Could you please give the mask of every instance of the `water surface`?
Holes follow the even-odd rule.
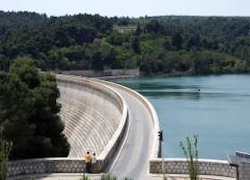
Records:
[[[184,141],[186,136],[197,134],[199,135],[199,148],[200,158],[226,159],[228,154],[234,154],[236,150],[250,152],[250,75],[222,75],[220,76],[179,77],[169,78],[147,78],[133,79],[117,80],[116,82],[136,90],[150,100],[156,110],[159,117],[160,125],[164,132],[164,150],[163,152],[165,157],[184,157],[179,145],[179,141]]]

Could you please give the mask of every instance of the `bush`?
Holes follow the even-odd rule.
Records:
[[[198,135],[194,135],[194,141],[193,146],[189,137],[186,137],[186,148],[185,145],[181,142],[180,141],[180,146],[183,151],[188,163],[188,168],[189,172],[190,180],[197,180],[199,179],[199,175],[198,156]]]

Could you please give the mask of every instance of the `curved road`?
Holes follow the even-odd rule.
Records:
[[[134,179],[138,180],[139,179],[147,179],[149,161],[149,157],[151,152],[153,135],[153,128],[152,130],[153,125],[150,114],[142,103],[123,89],[118,86],[114,85],[113,87],[120,93],[127,103],[129,110],[129,126],[124,143],[121,147],[119,153],[118,151],[117,156],[109,170],[110,173],[115,175],[120,179],[124,179],[125,177]],[[106,84],[110,85],[109,83]]]

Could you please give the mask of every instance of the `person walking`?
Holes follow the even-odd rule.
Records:
[[[85,160],[86,168],[85,169],[86,173],[91,173],[91,160],[92,158],[89,152],[88,151],[85,155]]]
[[[94,153],[93,152],[92,159],[92,164],[95,164],[97,162],[96,158],[96,154]]]
[[[96,154],[94,153],[92,154],[91,167],[91,171],[93,172],[97,172],[95,171],[96,169],[95,163],[96,164],[97,163]]]

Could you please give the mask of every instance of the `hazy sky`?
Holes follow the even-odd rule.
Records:
[[[0,0],[0,10],[7,11],[32,11],[40,13],[45,13],[48,15],[56,15],[54,16],[69,14],[88,13],[95,14],[99,14],[105,16],[127,16],[132,17],[162,15],[206,15],[229,16],[250,16],[250,0],[125,0],[121,1],[117,0]]]

